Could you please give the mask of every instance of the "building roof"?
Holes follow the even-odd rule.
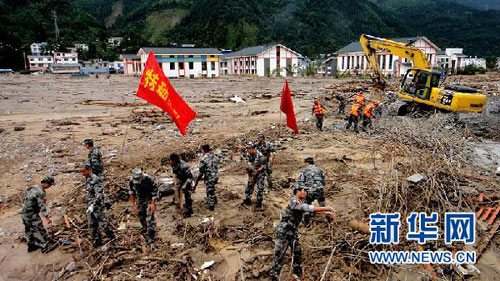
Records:
[[[394,41],[401,43],[410,44],[420,39],[422,39],[428,43],[432,46],[439,50],[439,48],[427,38],[424,36],[419,36],[415,37],[410,37],[392,38],[388,39]],[[335,54],[343,53],[356,52],[363,52],[363,50],[359,41],[355,41],[335,52]]]
[[[299,55],[298,53],[280,44],[274,43],[269,43],[271,44],[267,44],[256,46],[245,48],[239,51],[231,53],[225,55],[225,58],[240,57],[244,57],[255,56],[265,51],[278,45],[287,49]]]
[[[50,55],[28,55],[29,58],[33,57],[34,58],[48,58],[46,57],[51,58],[53,57]]]
[[[124,59],[140,59],[140,57],[136,54],[121,54],[121,57]]]
[[[155,55],[220,55],[220,51],[218,49],[214,48],[178,48],[156,47],[143,47],[138,51],[140,52],[141,50],[146,53],[148,53],[152,50]]]

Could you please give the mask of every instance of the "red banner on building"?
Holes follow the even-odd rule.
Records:
[[[170,115],[180,131],[182,135],[186,135],[186,128],[188,125],[197,115],[175,90],[163,72],[159,65],[153,52],[150,51],[145,67],[136,95],[137,96],[159,107]]]
[[[287,117],[287,126],[292,129],[294,130],[295,134],[298,134],[299,132],[295,116],[293,103],[292,101],[291,94],[287,80],[285,80],[285,84],[282,91],[282,94],[280,107],[281,111],[285,113]]]

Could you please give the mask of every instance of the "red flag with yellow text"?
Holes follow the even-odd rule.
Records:
[[[186,128],[188,125],[197,115],[175,90],[170,83],[160,67],[153,52],[150,51],[139,85],[136,95],[137,96],[159,107],[170,115],[180,131],[182,135],[186,135]]]
[[[285,80],[285,84],[282,91],[282,94],[280,107],[281,111],[285,113],[287,117],[287,126],[292,129],[293,129],[296,135],[299,131],[298,128],[294,111],[294,108],[289,87],[288,82],[289,81]]]

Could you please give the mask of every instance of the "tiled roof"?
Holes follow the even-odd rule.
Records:
[[[220,51],[218,49],[214,48],[178,48],[156,47],[143,47],[141,48],[145,53],[149,53],[152,50],[155,55],[220,55]]]
[[[340,53],[357,52],[363,52],[361,45],[359,41],[355,41],[357,42],[353,42],[337,51],[336,54]],[[400,38],[394,38],[390,39],[390,40],[402,43],[407,43],[405,44],[411,43],[418,40],[421,37],[404,37]]]

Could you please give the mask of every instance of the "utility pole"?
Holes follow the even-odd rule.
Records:
[[[55,9],[51,12],[53,13],[54,21],[55,30],[56,42],[59,42],[59,37],[60,31],[58,26],[56,10]]]
[[[23,54],[24,66],[25,71],[27,68],[26,55],[25,51],[23,51]]]

